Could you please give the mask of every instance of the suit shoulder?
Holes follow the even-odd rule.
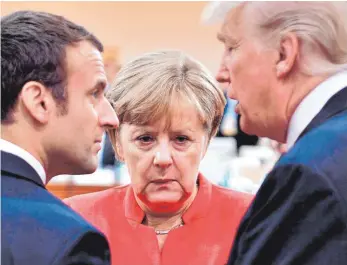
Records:
[[[347,182],[345,178],[345,174],[340,172],[336,173],[331,169],[319,170],[303,164],[287,164],[285,165],[276,166],[268,175],[264,181],[261,188],[258,192],[258,194],[262,193],[262,200],[266,200],[272,198],[272,196],[279,196],[283,197],[295,195],[296,198],[301,198],[307,196],[317,197],[321,196],[325,196],[338,204],[340,208],[341,213],[347,217],[347,211],[345,210],[347,205],[347,196],[346,192],[347,188]]]
[[[347,112],[331,119],[303,135],[288,152],[288,153],[281,157],[278,163],[279,165],[292,164],[303,164],[314,169],[315,168],[319,169],[325,166],[329,163],[333,163],[339,167],[345,166],[347,170],[347,163],[344,163],[347,153]]]
[[[308,182],[308,185],[323,185],[333,191],[341,199],[347,204],[347,183],[346,179],[347,165],[346,161],[347,153],[347,131],[346,112],[336,117],[334,117],[318,127],[310,131],[297,141],[297,143],[291,148],[287,154],[283,155],[275,166],[275,172],[278,176],[277,181],[283,180],[290,175],[292,180],[299,180]]]
[[[32,183],[24,181],[20,189],[16,189],[13,184],[18,184],[18,182],[13,182],[9,180],[6,186],[1,188],[7,191],[2,194],[2,210],[1,214],[2,220],[2,236],[7,241],[8,248],[16,259],[22,259],[27,261],[27,264],[56,264],[51,261],[58,260],[68,253],[85,235],[89,234],[98,235],[94,238],[104,237],[94,227],[87,222],[78,214],[60,200],[45,189]],[[23,249],[31,249],[31,252],[23,251]],[[35,238],[35,245],[31,244]],[[25,233],[17,232],[19,231],[25,231]]]
[[[35,222],[42,223],[44,227],[50,226],[55,228],[64,227],[65,230],[70,228],[88,226],[88,223],[61,200],[51,193],[46,189],[31,182],[23,180],[18,180],[14,178],[8,178],[6,184],[2,186],[2,201],[4,202],[2,215],[11,219],[17,216],[22,216],[33,217]],[[20,224],[20,220],[18,220],[12,225]],[[47,218],[38,218],[41,216],[45,216]],[[58,224],[55,220],[59,220]]]

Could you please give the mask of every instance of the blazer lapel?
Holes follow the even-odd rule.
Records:
[[[21,158],[17,156],[7,152],[1,151],[1,172],[7,173],[7,175],[14,177],[25,179],[26,179],[35,183],[40,186],[44,187],[42,180],[35,170],[35,169],[30,166],[26,161]]]
[[[309,131],[318,126],[333,116],[345,110],[347,110],[347,87],[345,87],[328,100],[328,101],[324,106],[322,110],[318,113],[305,129],[300,135],[298,138],[298,140]]]

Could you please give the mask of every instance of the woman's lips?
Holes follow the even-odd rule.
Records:
[[[158,184],[162,184],[169,183],[175,181],[174,179],[160,179],[152,181],[152,183]]]
[[[159,188],[163,188],[165,189],[172,185],[172,184],[177,181],[176,180],[170,179],[164,179],[162,180],[163,179],[159,180],[152,181],[152,183],[155,187]]]

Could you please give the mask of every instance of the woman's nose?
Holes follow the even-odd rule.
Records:
[[[155,154],[154,161],[154,165],[155,165],[159,167],[165,168],[171,165],[172,163],[172,158],[170,148],[165,144],[163,145],[161,145]]]

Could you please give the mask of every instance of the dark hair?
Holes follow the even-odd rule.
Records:
[[[43,12],[25,11],[19,11],[1,18],[1,118],[1,122],[12,122],[10,113],[17,101],[18,96],[24,84],[30,81],[35,81],[39,82],[51,90],[52,94],[58,105],[61,109],[61,114],[66,113],[67,91],[65,91],[66,83],[66,65],[65,61],[66,53],[66,46],[76,44],[81,41],[89,41],[102,53],[103,47],[100,41],[83,27],[65,19],[64,17]]]

